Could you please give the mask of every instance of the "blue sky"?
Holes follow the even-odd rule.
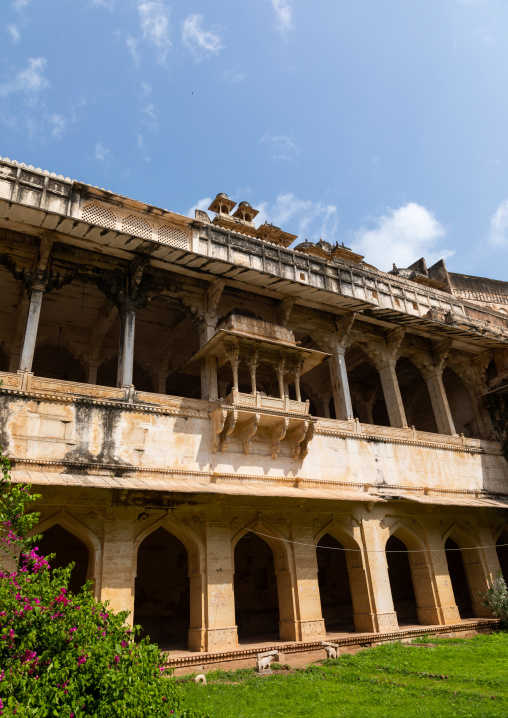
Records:
[[[177,0],[2,0],[0,18],[0,155],[39,167],[185,214],[223,191],[237,201],[246,200],[261,211],[258,220],[268,220],[304,238],[343,242],[364,253],[368,262],[383,269],[406,265],[424,255],[430,263],[444,256],[450,270],[508,280],[508,2],[502,0]]]

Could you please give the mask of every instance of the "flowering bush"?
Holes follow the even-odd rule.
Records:
[[[499,571],[496,578],[486,592],[481,594],[483,600],[482,605],[487,607],[495,618],[499,618],[505,626],[508,626],[508,588],[501,571]]]
[[[96,602],[88,585],[78,594],[73,595],[68,589],[72,565],[63,569],[50,569],[51,557],[41,557],[33,539],[27,538],[27,533],[37,522],[37,514],[27,511],[27,505],[37,497],[30,493],[30,487],[11,484],[9,480],[9,463],[0,453],[0,464],[3,477],[0,481],[0,538],[2,551],[17,563],[14,571],[0,570],[0,715],[5,718],[15,715],[19,718],[55,716],[62,718],[77,718],[81,716],[106,718],[197,717],[201,714],[184,706],[185,699],[181,689],[162,666],[163,659],[157,646],[145,640],[134,643],[134,632],[124,625],[127,613],[113,614],[106,604]]]

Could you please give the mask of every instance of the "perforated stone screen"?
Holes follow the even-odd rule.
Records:
[[[158,230],[158,240],[162,243],[171,245],[183,249],[188,249],[189,244],[189,240],[186,234],[177,228],[169,226],[161,226]]]
[[[82,214],[82,219],[85,221],[112,229],[116,229],[116,221],[117,219],[113,212],[112,212],[106,208],[96,204],[90,203],[83,207]]]
[[[152,228],[146,221],[139,217],[130,215],[122,220],[122,231],[131,234],[148,239],[152,239]]]

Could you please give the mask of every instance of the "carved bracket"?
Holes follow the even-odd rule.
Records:
[[[244,454],[248,455],[250,452],[252,439],[256,433],[260,421],[261,415],[259,414],[254,414],[250,419],[240,424],[239,427],[241,430],[242,441]]]
[[[272,426],[270,432],[270,446],[272,458],[277,458],[280,452],[280,445],[286,434],[289,424],[289,418],[284,418]]]
[[[304,459],[308,452],[308,445],[313,435],[313,424],[308,421],[301,421],[297,426],[290,431],[289,437],[291,446],[291,450],[293,459]]]
[[[224,425],[227,417],[228,411],[220,408],[214,410],[211,414],[212,424],[212,450],[214,453],[219,449],[220,445],[220,436],[224,428]]]
[[[226,410],[227,415],[224,423],[222,431],[219,436],[219,443],[220,451],[222,452],[227,450],[229,446],[229,437],[233,432],[235,428],[237,422],[238,416],[238,410]]]

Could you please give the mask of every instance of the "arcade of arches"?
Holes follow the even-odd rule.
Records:
[[[144,538],[131,553],[132,573],[125,573],[125,589],[131,590],[132,602],[122,603],[111,589],[102,593],[116,610],[131,608],[133,622],[165,650],[210,650],[263,641],[306,640],[354,632],[377,632],[418,625],[444,625],[475,617],[489,617],[478,596],[500,568],[506,574],[508,567],[508,529],[500,532],[496,541],[478,551],[473,538],[460,529],[443,534],[434,522],[424,529],[427,549],[422,538],[398,524],[394,533],[369,516],[361,529],[346,530],[339,525],[319,532],[313,540],[305,526],[294,524],[288,541],[282,539],[287,530],[278,531],[267,524],[244,532],[238,540],[230,528],[230,558],[223,542],[228,524],[204,524],[202,538],[188,539],[192,531],[170,523],[143,533]],[[70,589],[77,591],[93,573],[93,551],[74,533],[57,524],[43,531],[40,551],[55,554],[53,565],[62,566],[74,562]],[[121,587],[122,564],[117,543],[114,580]],[[109,566],[103,561],[101,573],[102,586],[111,583]],[[488,542],[481,530],[475,532],[477,542]]]
[[[210,366],[202,367],[200,374],[185,368],[194,354],[212,337],[223,318],[232,312],[249,314],[255,305],[258,317],[272,326],[277,324],[277,305],[267,298],[226,287],[221,291],[215,313],[205,312],[194,295],[197,287],[174,290],[167,280],[155,297],[141,305],[131,316],[132,333],[126,347],[123,309],[102,292],[99,284],[87,277],[74,279],[64,286],[39,293],[40,312],[31,332],[25,332],[26,317],[33,298],[5,267],[0,266],[0,280],[4,299],[0,313],[0,371],[28,370],[40,377],[112,387],[132,384],[137,391],[203,399],[228,396],[234,383],[231,370],[226,364],[215,368],[216,379],[207,379]],[[471,368],[471,358],[446,348],[436,352],[433,344],[409,335],[388,352],[383,332],[373,338],[359,317],[341,346],[345,371],[336,379],[337,366],[333,356],[304,374],[299,389],[303,401],[308,400],[310,414],[317,417],[344,419],[358,418],[361,423],[395,427],[408,426],[423,431],[486,438],[492,437],[492,424],[478,397],[484,379],[484,369]],[[316,329],[323,320],[331,322],[331,315],[295,307],[288,326],[299,346],[330,352],[330,345]],[[258,391],[277,396],[277,383],[273,370],[267,371],[260,361],[258,368]],[[251,380],[247,366],[240,362],[239,390],[249,394]],[[284,390],[291,399],[296,396],[294,379],[288,371],[284,380]],[[130,355],[127,369],[122,356],[128,351]],[[386,371],[386,361],[390,361],[394,371]],[[154,274],[150,281],[160,280]]]

